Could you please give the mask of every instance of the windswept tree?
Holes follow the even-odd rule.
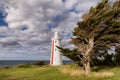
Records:
[[[59,47],[61,51],[63,54],[64,55],[68,57],[77,63],[83,66],[84,69],[87,75],[91,70],[90,63],[91,63],[93,58],[100,54],[107,54],[109,49],[111,49],[114,45],[115,49],[115,53],[118,54],[120,51],[120,17],[120,1],[118,0],[112,4],[107,0],[103,0],[99,3],[98,3],[96,7],[91,7],[91,8],[88,13],[84,14],[82,17],[83,20],[78,22],[77,25],[78,26],[74,29],[73,34],[74,37],[73,37],[71,42],[78,48],[73,50],[72,50],[61,48]]]

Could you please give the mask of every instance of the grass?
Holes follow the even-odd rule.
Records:
[[[76,65],[71,65],[55,66],[50,66],[46,65],[44,66],[39,67],[37,66],[25,67],[26,68],[22,67],[24,68],[18,67],[13,67],[6,69],[0,69],[0,80],[120,80],[120,67],[110,68],[105,67],[100,69],[101,70],[96,70],[100,68],[98,67],[94,67],[93,69],[94,71],[89,74],[90,75],[85,76],[84,71],[80,70]]]

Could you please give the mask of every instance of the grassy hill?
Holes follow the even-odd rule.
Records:
[[[86,76],[84,75],[84,71],[80,70],[77,66],[73,65],[69,65],[57,66],[50,66],[46,65],[44,66],[39,67],[37,66],[31,66],[26,68],[22,67],[13,67],[6,69],[2,68],[4,69],[0,69],[0,80],[120,80],[120,67],[111,68],[103,67],[94,67],[93,69],[94,71],[88,75]]]

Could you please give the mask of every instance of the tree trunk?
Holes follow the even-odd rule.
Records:
[[[86,74],[90,73],[91,69],[90,65],[90,61],[87,61],[85,65],[85,74],[88,75]]]
[[[89,72],[90,74],[91,69],[90,64],[90,56],[86,56],[88,57],[84,57],[83,60],[83,71],[84,69],[86,76]]]
[[[90,38],[88,42],[89,43],[81,46],[83,47],[80,47],[80,50],[83,54],[83,61],[82,59],[83,68],[85,72],[86,76],[89,72],[90,74],[91,69],[90,64],[90,59],[92,52],[94,44],[94,42],[93,38]]]

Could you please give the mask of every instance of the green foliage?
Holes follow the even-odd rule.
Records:
[[[97,61],[97,63],[103,65],[101,64],[106,65],[111,64],[109,65],[119,64],[120,60],[120,26],[120,0],[119,2],[117,1],[112,4],[108,1],[110,0],[102,0],[101,2],[96,5],[96,7],[91,7],[90,11],[82,16],[82,18],[83,20],[78,22],[77,24],[78,26],[74,29],[73,34],[74,38],[72,38],[71,44],[72,42],[75,46],[76,44],[77,49],[72,50],[66,49],[61,48],[61,52],[64,53],[62,54],[73,60],[74,62],[81,62],[82,60],[86,62],[89,58],[88,56],[90,56],[90,59],[92,65],[97,65],[95,61]],[[115,54],[110,55],[108,54],[108,50],[109,50],[114,46],[115,48]],[[97,57],[102,57],[102,55],[105,59],[103,60],[98,60]],[[92,47],[90,40],[93,39],[93,45]],[[114,60],[111,59],[114,57]],[[77,63],[79,64],[81,63]],[[83,59],[80,59],[81,58]]]
[[[81,63],[80,56],[83,56],[79,53],[81,52],[77,49],[69,50],[71,49],[65,48],[60,47],[56,46],[60,49],[61,53],[63,53],[64,56],[66,56],[73,61],[80,66],[81,66]]]

